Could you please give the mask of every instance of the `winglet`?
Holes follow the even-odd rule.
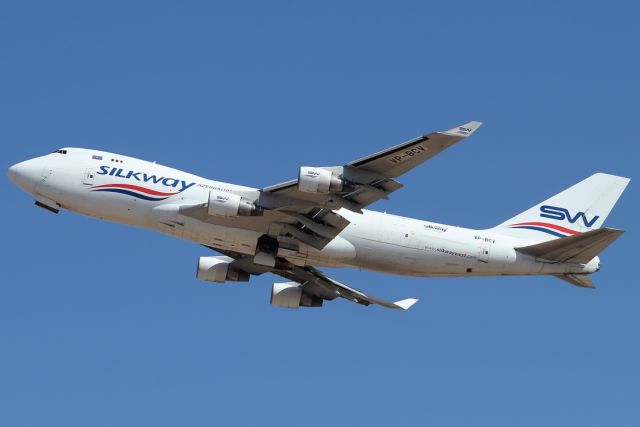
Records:
[[[478,121],[471,121],[461,125],[445,131],[441,133],[445,134],[459,136],[464,137],[468,137],[480,127],[482,123]]]
[[[394,301],[394,305],[404,310],[407,310],[417,302],[418,302],[418,299],[412,298],[408,298],[403,300],[395,302]]]

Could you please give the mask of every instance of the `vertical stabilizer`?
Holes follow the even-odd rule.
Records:
[[[531,241],[540,242],[575,235],[600,228],[629,182],[629,178],[601,173],[597,173],[493,228],[492,231],[502,234]]]

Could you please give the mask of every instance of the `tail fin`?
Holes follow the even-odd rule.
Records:
[[[600,228],[629,182],[629,178],[601,173],[597,173],[493,228],[494,232],[531,241],[541,242],[582,233]]]

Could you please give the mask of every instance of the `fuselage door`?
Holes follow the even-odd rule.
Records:
[[[83,184],[88,185],[93,185],[95,173],[93,169],[86,169],[83,176]]]
[[[478,261],[485,263],[489,263],[489,247],[485,245],[481,245],[479,249],[478,256]]]

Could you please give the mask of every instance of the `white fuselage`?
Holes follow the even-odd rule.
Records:
[[[222,221],[198,219],[180,214],[179,207],[206,203],[211,190],[247,195],[258,194],[257,189],[214,181],[154,163],[95,150],[70,148],[18,164],[10,174],[16,183],[45,205],[54,203],[68,210],[103,219],[151,229],[217,249],[251,255],[255,254],[258,238],[269,232],[268,222],[247,216],[247,227],[227,227]],[[365,210],[360,214],[342,209],[338,212],[351,223],[321,251],[302,244],[297,250],[280,249],[278,255],[298,265],[311,265],[331,267],[353,267],[395,274],[416,276],[517,275],[592,273],[600,267],[597,257],[587,264],[537,262],[533,257],[517,252],[514,248],[533,243],[483,230],[474,230]],[[142,194],[137,186],[151,191]]]

